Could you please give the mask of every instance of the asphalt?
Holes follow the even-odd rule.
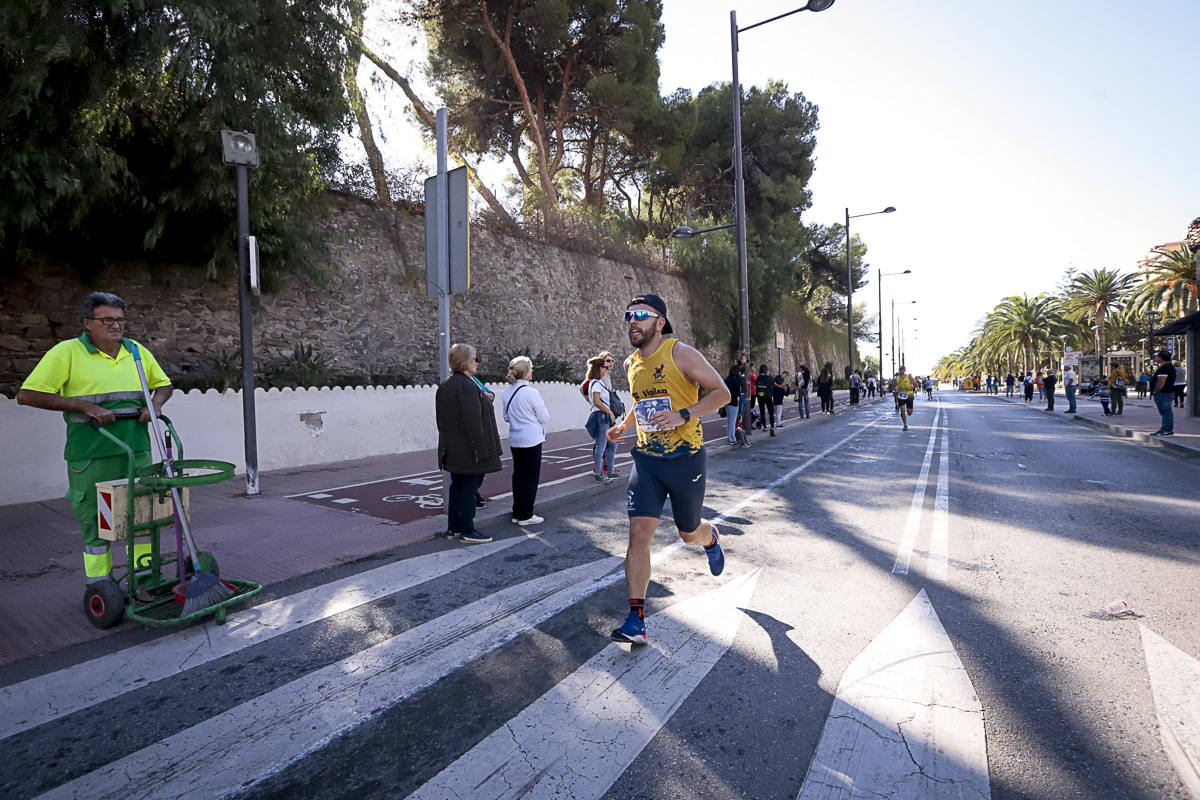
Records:
[[[224,577],[256,582],[266,587],[251,603],[266,602],[311,582],[322,571],[375,559],[403,557],[402,549],[423,545],[460,547],[466,545],[434,537],[445,525],[439,506],[418,504],[439,488],[429,484],[436,461],[433,450],[262,473],[260,495],[247,498],[241,478],[192,490],[192,527],[201,550],[215,554]],[[83,614],[78,528],[65,499],[0,506],[0,546],[8,556],[8,568],[0,571],[0,606],[17,611],[0,616],[0,667],[47,658],[81,660],[107,649],[165,633],[170,628],[148,629],[127,620],[108,630],[96,630]],[[1200,458],[1200,420],[1177,414],[1174,438],[1149,437],[1160,419],[1150,400],[1127,400],[1123,417],[1104,417],[1097,401],[1080,397],[1076,415],[1067,415],[1065,397],[1058,397],[1052,416],[1037,400],[1030,404],[1001,394],[994,397],[1069,424],[1089,425],[1144,446]],[[541,516],[570,515],[581,498],[621,488],[591,481],[590,439],[580,430],[551,434],[543,448],[547,457],[565,462],[544,468],[536,509]],[[482,493],[495,499],[477,513],[476,522],[485,530],[510,525],[510,458],[506,458],[504,472],[487,477]],[[703,420],[711,454],[746,455],[723,445],[725,421],[714,415]],[[788,398],[781,437],[831,418],[815,412],[809,421],[798,420],[795,402]],[[627,471],[629,440],[618,449],[618,468]],[[836,408],[846,408],[848,392],[839,392]],[[162,544],[173,560],[174,542]],[[123,554],[114,548],[115,562],[123,564]],[[351,487],[357,493],[353,502],[346,501]],[[752,441],[760,441],[766,434],[756,433]]]
[[[439,490],[429,480],[436,472],[435,450],[422,451],[260,473],[260,495],[246,497],[242,478],[192,489],[191,525],[199,550],[215,555],[222,577],[263,584],[265,590],[248,602],[263,603],[310,584],[321,572],[370,560],[405,557],[413,547],[463,547],[462,543],[435,538],[445,525],[440,506],[420,506],[418,501]],[[64,664],[169,632],[172,628],[148,629],[127,619],[107,631],[94,628],[83,612],[78,526],[65,498],[47,501],[0,506],[0,547],[8,556],[8,567],[0,572],[0,607],[20,610],[0,617],[0,666],[22,664],[20,670],[39,671],[42,657]],[[569,466],[544,466],[536,507],[540,516],[569,515],[581,498],[622,488],[624,483],[602,485],[591,480],[590,440],[583,430],[552,433],[543,447],[544,458],[563,458]],[[477,512],[476,523],[484,530],[511,526],[510,486],[511,458],[505,455],[503,472],[487,476],[481,492],[494,500]],[[724,446],[725,420],[714,415],[703,420],[710,454],[746,454]],[[785,403],[782,436],[800,427],[793,399]],[[618,447],[617,468],[627,472],[630,436]],[[167,563],[173,562],[175,546],[171,532],[162,532]],[[125,559],[121,547],[114,547],[114,563],[121,572]],[[834,397],[839,411],[848,405],[848,391]],[[814,412],[804,427],[832,418]],[[754,432],[751,442],[761,441],[766,433]],[[404,502],[387,502],[400,495]],[[337,504],[353,495],[355,501]]]

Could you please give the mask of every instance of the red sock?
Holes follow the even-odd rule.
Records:
[[[630,599],[630,604],[631,612],[635,612],[639,619],[644,619],[644,599]]]

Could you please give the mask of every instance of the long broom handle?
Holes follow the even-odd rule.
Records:
[[[133,343],[132,350],[144,397],[150,416],[150,428],[153,432],[153,441],[168,477],[174,479],[175,473],[172,460],[167,452],[145,373],[138,346]],[[185,539],[193,561],[193,568],[198,571],[201,569],[198,551],[190,531],[190,525],[184,512],[178,487],[171,486],[171,495]]]

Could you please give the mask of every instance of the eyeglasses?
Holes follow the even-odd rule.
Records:
[[[630,311],[626,311],[624,317],[626,323],[635,320],[641,322],[651,318],[662,318],[662,314],[642,309]]]
[[[88,317],[87,320],[98,322],[109,327],[124,327],[128,322],[127,318],[105,317]]]
[[[604,361],[605,365],[612,365],[614,364],[614,360],[610,359],[608,359]]]

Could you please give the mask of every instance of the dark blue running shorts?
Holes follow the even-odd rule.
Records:
[[[660,518],[666,499],[670,496],[676,528],[685,532],[695,531],[701,523],[706,481],[706,452],[702,449],[695,454],[673,458],[656,458],[632,451],[633,465],[628,486],[627,512],[630,517],[649,517]]]

